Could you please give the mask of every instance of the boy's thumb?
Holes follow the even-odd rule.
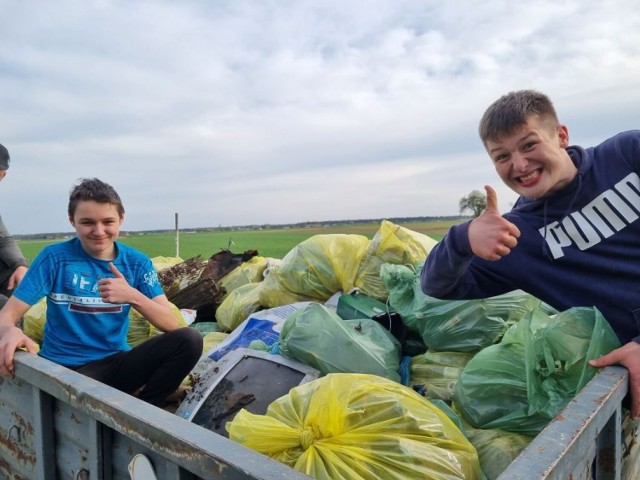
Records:
[[[485,212],[498,214],[499,216],[499,211],[497,201],[497,195],[494,189],[489,185],[485,185],[486,197],[486,205]]]
[[[112,261],[111,261],[109,265],[112,272],[117,278],[124,278],[124,276],[117,268]]]

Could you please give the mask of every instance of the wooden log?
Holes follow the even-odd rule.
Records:
[[[179,308],[198,310],[207,307],[214,307],[220,303],[225,293],[218,281],[242,263],[257,255],[257,250],[249,250],[241,254],[235,254],[228,250],[223,250],[211,256],[207,261],[203,261],[200,256],[194,257],[183,262],[163,270],[157,275],[169,300]]]

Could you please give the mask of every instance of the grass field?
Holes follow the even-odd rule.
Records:
[[[184,260],[199,255],[206,259],[218,251],[227,248],[237,254],[254,248],[261,256],[281,259],[293,248],[306,239],[319,234],[359,234],[371,239],[380,227],[380,223],[372,223],[296,229],[292,228],[261,230],[214,231],[206,232],[179,232],[179,256]],[[172,257],[176,256],[176,244],[175,233],[153,233],[122,235],[119,240],[123,243],[138,249],[151,257],[161,256]],[[403,227],[428,235],[439,241],[451,225],[457,221],[432,221],[424,222],[401,223]],[[27,259],[31,262],[43,247],[60,240],[20,240],[19,245]]]

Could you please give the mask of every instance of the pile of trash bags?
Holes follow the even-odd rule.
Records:
[[[620,346],[616,335],[596,308],[575,308],[560,313],[522,290],[490,298],[464,301],[443,301],[421,293],[419,272],[436,241],[427,236],[384,220],[374,238],[345,234],[317,235],[297,245],[282,259],[253,256],[219,280],[224,294],[215,312],[215,322],[193,322],[193,312],[175,309],[182,323],[201,330],[205,340],[203,361],[216,362],[236,348],[249,348],[284,357],[316,369],[320,378],[291,389],[289,393],[271,403],[265,413],[257,414],[242,408],[226,425],[229,438],[318,479],[402,479],[425,478],[494,479],[597,372],[587,362]],[[132,346],[158,333],[132,309],[129,341]],[[37,339],[44,320],[43,304],[34,306],[24,318],[25,333]],[[152,259],[158,270],[181,260],[160,258]]]

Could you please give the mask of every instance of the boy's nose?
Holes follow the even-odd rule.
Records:
[[[528,161],[525,155],[516,152],[512,154],[512,164],[515,170],[521,171],[525,170],[528,165]]]

